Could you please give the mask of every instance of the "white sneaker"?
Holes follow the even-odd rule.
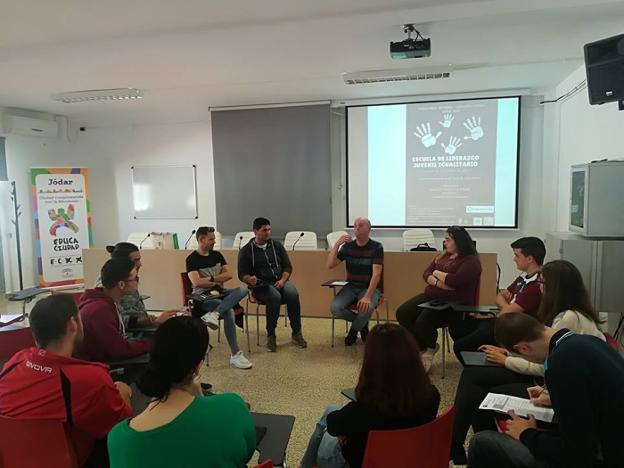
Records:
[[[208,327],[214,330],[218,329],[219,325],[218,320],[219,322],[219,313],[215,311],[211,312],[208,312],[200,318],[205,322]]]
[[[433,359],[435,355],[439,350],[440,347],[437,343],[435,348],[429,348],[421,354],[422,363],[424,368],[427,373],[429,372],[432,365]]]
[[[230,366],[235,368],[242,369],[248,369],[252,367],[252,363],[245,357],[242,351],[240,351],[230,357]]]

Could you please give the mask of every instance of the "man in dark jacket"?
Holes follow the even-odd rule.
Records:
[[[576,334],[566,329],[556,330],[545,326],[527,314],[510,313],[498,318],[495,328],[496,339],[502,346],[532,362],[544,363],[546,388],[533,387],[528,390],[535,405],[552,406],[557,420],[556,431],[537,431],[534,416],[524,419],[511,412],[511,419],[507,423],[506,434],[490,431],[478,432],[471,442],[468,458],[470,468],[540,467],[583,468],[597,467],[612,468],[621,467],[624,460],[624,433],[621,422],[624,418],[624,362],[620,355],[601,340],[593,336]]]
[[[265,218],[256,218],[253,223],[253,229],[255,236],[240,250],[238,260],[238,273],[239,279],[248,285],[254,297],[266,305],[267,323],[267,348],[272,352],[276,352],[276,337],[275,332],[279,316],[280,304],[286,304],[288,316],[292,330],[292,343],[301,348],[306,348],[307,344],[301,333],[300,303],[297,288],[288,280],[293,269],[284,246],[279,242],[271,239],[271,230],[270,221]]]
[[[117,305],[124,295],[133,294],[137,289],[137,285],[139,280],[134,263],[127,258],[115,258],[107,261],[102,268],[101,275],[102,286],[86,290],[82,297],[79,305],[80,313],[84,329],[84,339],[82,351],[83,356],[92,361],[109,362],[126,360],[148,352],[151,346],[149,340],[126,340],[125,331]]]

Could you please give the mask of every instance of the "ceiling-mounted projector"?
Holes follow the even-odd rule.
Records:
[[[399,42],[390,42],[390,54],[393,59],[407,59],[429,57],[431,54],[431,39],[425,39],[415,28],[414,24],[405,24],[403,27],[403,31],[408,35],[407,39]],[[415,38],[411,37],[413,33],[417,34]]]

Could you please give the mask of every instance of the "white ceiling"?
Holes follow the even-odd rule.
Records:
[[[180,0],[176,1],[128,0],[22,0],[1,7],[0,26],[0,106],[25,108],[65,115],[84,123],[145,122],[161,118],[184,121],[205,117],[209,106],[216,106],[464,92],[493,89],[530,88],[537,92],[554,85],[582,63],[582,44],[624,31],[624,3],[620,0],[411,0],[261,0]],[[349,71],[449,65],[477,67],[456,71],[450,80],[348,86],[342,82],[341,73]],[[116,87],[137,87],[147,90],[145,99],[135,102],[88,103],[67,105],[54,102],[49,96],[56,92]],[[432,56],[427,59],[397,61],[389,58],[387,42],[404,38],[399,26],[409,21],[422,25],[421,32],[432,38]]]

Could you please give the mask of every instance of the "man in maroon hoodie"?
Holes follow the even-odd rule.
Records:
[[[120,361],[132,358],[148,352],[151,346],[149,340],[127,340],[125,336],[125,329],[117,306],[122,296],[132,294],[137,290],[137,284],[139,280],[134,263],[127,258],[115,258],[107,261],[101,269],[101,280],[103,287],[97,287],[93,289],[87,289],[81,298],[79,308],[84,330],[84,340],[82,352],[86,359],[93,361],[108,362]]]
[[[17,352],[5,365],[0,373],[0,415],[18,419],[48,419],[61,421],[67,425],[80,466],[84,465],[91,453],[91,461],[106,459],[105,444],[101,444],[98,451],[93,451],[96,441],[104,438],[114,425],[131,415],[130,400],[132,389],[122,382],[113,383],[106,365],[84,361],[71,357],[83,338],[83,329],[79,314],[73,298],[69,295],[55,295],[40,300],[30,313],[30,325],[37,346]]]

